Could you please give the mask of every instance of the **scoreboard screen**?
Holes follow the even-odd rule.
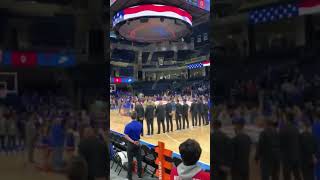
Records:
[[[185,0],[187,3],[193,5],[202,9],[204,9],[208,11],[210,11],[210,0]]]

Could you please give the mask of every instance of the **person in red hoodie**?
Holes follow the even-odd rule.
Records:
[[[196,141],[192,139],[188,139],[179,146],[179,151],[181,155],[182,161],[178,166],[173,169],[172,170],[170,176],[170,180],[210,180],[210,174],[201,169],[201,167],[196,163],[198,162],[201,155],[202,150],[199,143]]]

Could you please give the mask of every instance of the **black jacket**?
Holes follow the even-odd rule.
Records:
[[[182,105],[179,103],[180,104],[176,104],[176,115],[182,115],[183,109]]]
[[[240,172],[244,173],[248,173],[249,171],[249,162],[251,146],[251,140],[249,136],[243,133],[239,133],[241,134],[237,134],[232,140],[232,171]]]
[[[210,139],[212,146],[211,155],[212,153],[212,163],[214,167],[213,168],[214,171],[219,170],[221,166],[225,166],[230,167],[231,165],[231,156],[232,152],[231,139],[225,134],[219,130],[220,131],[215,131],[211,133],[211,137]]]
[[[106,143],[105,143],[101,140],[97,138],[87,138],[89,139],[84,139],[80,142],[78,151],[80,155],[86,160],[88,167],[88,173],[89,177],[93,178],[94,177],[106,177],[106,173],[109,171],[107,164],[109,161],[109,156],[108,147]]]
[[[202,114],[204,113],[204,105],[202,102],[198,103],[197,109],[198,107],[198,112]]]
[[[197,114],[199,110],[198,109],[198,104],[194,102],[191,104],[190,111],[192,114]]]
[[[154,117],[154,109],[155,111],[154,106],[150,105],[147,105],[145,112],[145,118],[148,119],[153,119]]]
[[[209,108],[207,103],[203,103],[202,106],[202,113],[204,114],[208,114]]]
[[[300,141],[299,132],[297,128],[292,125],[288,124],[289,125],[284,125],[280,130],[280,142],[281,154],[282,160],[286,163],[292,164],[296,164],[299,163],[300,159]]]
[[[302,134],[301,132],[300,138],[301,146],[300,144],[301,150],[301,163],[304,165],[312,165],[313,163],[313,155],[315,155],[318,149],[316,140],[314,136],[309,132],[303,132]]]
[[[145,114],[143,106],[141,104],[137,104],[135,108],[136,114],[137,112],[137,117],[139,118],[143,118],[144,116],[144,112]]]
[[[158,105],[156,109],[156,113],[157,119],[161,120],[165,119],[165,115],[166,111],[165,110],[165,106],[163,105]]]
[[[276,129],[270,128],[265,128],[261,133],[259,137],[259,141],[257,145],[256,156],[256,160],[260,160],[263,164],[264,162],[268,163],[268,161],[271,165],[273,161],[279,161],[280,159],[280,144],[279,135]]]
[[[166,116],[170,116],[169,115],[172,111],[173,107],[172,109],[172,105],[171,102],[168,102],[165,106]]]
[[[183,104],[182,108],[182,112],[184,113],[181,113],[185,116],[189,115],[188,114],[189,106],[188,104]]]

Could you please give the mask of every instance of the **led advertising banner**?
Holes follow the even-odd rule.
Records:
[[[206,9],[204,10],[210,11],[210,0],[186,0],[186,2],[197,7],[201,8],[202,9]]]

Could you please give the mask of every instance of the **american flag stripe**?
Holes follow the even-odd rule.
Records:
[[[125,9],[124,12],[125,15],[139,13],[143,11],[151,11],[159,13],[171,12],[177,14],[178,16],[182,16],[188,18],[191,22],[192,20],[192,16],[187,12],[186,11],[176,7],[163,5],[140,5],[142,6],[137,6]]]
[[[202,65],[205,66],[203,67],[210,66],[210,61],[205,61],[203,63],[202,61]]]
[[[307,15],[316,13],[320,12],[320,1],[318,0],[303,0],[302,2],[298,4],[299,8],[299,14],[302,15]]]
[[[159,17],[163,17],[174,18],[179,19],[186,22],[191,25],[192,25],[192,16],[186,11],[182,9],[176,7],[163,5],[149,4],[151,5],[141,5],[128,8],[118,12],[113,18],[113,26],[114,26],[120,22],[130,19],[142,17],[154,16]]]
[[[152,16],[163,17],[171,17],[176,18],[181,20],[186,21],[191,25],[192,25],[192,23],[189,19],[182,16],[177,15],[176,13],[170,12],[161,13],[152,11],[141,11],[143,12],[139,12],[134,14],[126,14],[124,15],[124,19],[130,19],[140,17]]]

